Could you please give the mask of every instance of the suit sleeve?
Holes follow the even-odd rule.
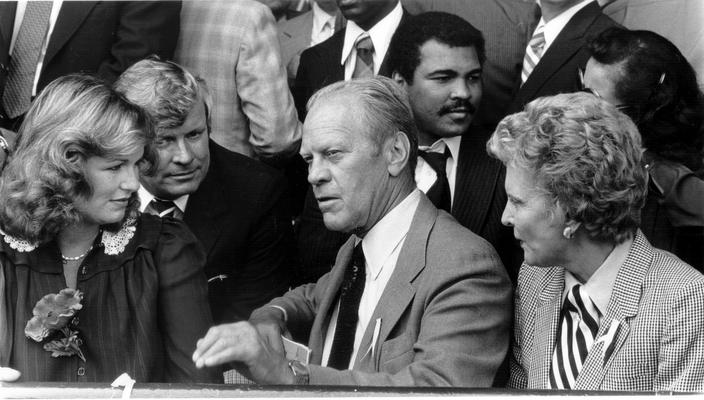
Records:
[[[205,256],[198,242],[182,222],[167,217],[163,222],[163,228],[155,254],[159,276],[159,325],[164,339],[166,358],[164,362],[164,375],[167,382],[222,383],[222,377],[219,370],[215,368],[197,369],[191,358],[198,339],[203,337],[213,322],[207,297],[207,285],[203,271]]]
[[[514,327],[512,337],[511,355],[509,361],[510,375],[508,383],[508,387],[518,389],[526,389],[528,383],[526,371],[524,370],[522,356],[522,333],[521,328],[524,323],[521,317],[521,299],[520,301],[521,292],[520,271],[519,273],[519,278],[518,287],[515,292],[514,297],[514,319],[513,323]]]
[[[180,28],[180,19],[181,1],[130,1],[123,2],[115,33],[115,38],[110,51],[112,57],[103,61],[97,71],[98,75],[113,81],[126,69],[136,62],[150,55],[155,54],[166,60],[172,60]]]
[[[234,277],[237,283],[231,291],[232,295],[231,300],[232,308],[235,312],[235,320],[246,320],[252,310],[264,304],[285,292],[290,286],[293,259],[292,255],[293,247],[291,218],[287,210],[286,197],[284,192],[285,184],[284,179],[277,174],[277,179],[269,180],[271,183],[261,191],[262,198],[257,202],[263,205],[263,211],[259,220],[252,224],[252,228],[248,235],[246,258]],[[253,176],[252,180],[257,180],[257,176]]]
[[[286,70],[282,60],[276,24],[270,12],[264,7],[252,8],[253,13],[244,22],[251,25],[242,30],[245,34],[241,45],[235,74],[238,94],[241,101],[242,110],[249,120],[251,134],[249,140],[258,156],[266,159],[276,156],[287,156],[297,151],[301,135],[301,128],[288,85]]]
[[[701,317],[704,310],[704,279],[699,275],[696,280],[691,281],[671,295],[674,297],[673,306],[668,315],[666,326],[666,333],[662,340],[658,357],[658,371],[653,383],[653,390],[692,391],[704,391],[704,321]]]

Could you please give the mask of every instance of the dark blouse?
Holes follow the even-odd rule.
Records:
[[[94,249],[79,267],[77,289],[84,293],[83,306],[74,322],[83,342],[81,347],[86,359],[85,363],[78,356],[52,358],[51,353],[44,350],[41,343],[25,337],[24,329],[35,305],[44,295],[57,292],[66,287],[59,249],[54,241],[29,252],[17,252],[0,239],[0,261],[5,277],[5,297],[12,342],[8,365],[22,372],[22,381],[110,382],[126,371],[136,382],[222,382],[220,371],[213,369],[197,370],[191,359],[197,340],[204,336],[212,321],[207,299],[207,285],[202,269],[206,258],[197,241],[181,221],[142,215],[137,219],[135,235],[118,255],[106,255],[99,234]]]

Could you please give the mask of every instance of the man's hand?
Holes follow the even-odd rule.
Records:
[[[267,384],[294,384],[294,377],[284,353],[280,333],[277,340],[272,337],[275,324],[260,325],[265,332],[266,337],[259,333],[258,329],[249,322],[238,322],[230,324],[224,324],[210,328],[205,337],[199,340],[192,358],[198,368],[208,367],[231,362],[240,362],[246,367],[246,371],[241,371],[246,376],[258,383]]]
[[[264,307],[259,309],[250,317],[249,321],[255,328],[264,341],[275,351],[285,355],[285,352],[281,338],[282,334],[291,340],[291,336],[286,327],[286,324],[283,318],[283,312],[277,308],[271,307]]]
[[[18,371],[14,369],[6,367],[0,367],[0,382],[13,382],[17,380],[18,380],[21,375],[22,374]]]

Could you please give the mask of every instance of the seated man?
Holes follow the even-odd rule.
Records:
[[[181,217],[201,243],[207,255],[205,270],[208,278],[210,302],[215,323],[221,323],[247,319],[252,311],[288,289],[290,280],[291,219],[287,214],[284,194],[285,184],[281,175],[274,169],[240,154],[229,151],[210,140],[210,101],[204,82],[198,80],[178,64],[151,59],[136,63],[122,74],[114,86],[133,103],[145,108],[155,121],[157,136],[155,145],[159,160],[155,173],[142,176],[140,192],[141,210],[164,216]]]
[[[438,210],[416,186],[413,177],[417,152],[417,132],[405,92],[391,78],[379,78],[338,82],[323,89],[309,101],[309,113],[304,125],[301,154],[308,164],[308,176],[328,229],[355,233],[340,249],[335,267],[316,283],[300,286],[253,312],[249,321],[213,327],[198,343],[193,359],[199,368],[234,361],[242,373],[261,384],[288,384],[404,386],[490,386],[507,349],[510,318],[511,285],[499,258],[489,243],[460,225],[446,212]],[[284,357],[281,335],[288,327],[310,326],[311,363],[307,365]]]

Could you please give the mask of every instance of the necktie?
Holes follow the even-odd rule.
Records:
[[[181,219],[182,215],[181,211],[178,208],[173,201],[154,198],[145,209],[145,212],[162,217],[171,217]]]
[[[446,173],[446,163],[451,154],[448,148],[446,147],[443,153],[424,151],[419,151],[419,156],[425,160],[431,167],[436,172],[437,178],[434,184],[429,189],[426,194],[433,204],[439,209],[446,210],[449,214],[451,211],[451,195],[449,182]]]
[[[10,62],[10,67],[2,99],[3,107],[8,117],[15,118],[26,112],[30,104],[36,68],[47,33],[53,1],[28,1],[22,23],[18,32]]]
[[[550,386],[555,389],[572,389],[598,331],[600,314],[581,284],[577,284],[569,291],[562,308],[558,339],[554,349],[550,374]]]
[[[363,33],[357,40],[355,45],[356,51],[356,61],[354,70],[352,76],[353,79],[358,78],[369,78],[374,76],[374,64],[373,60],[374,48],[371,38],[367,33]]]
[[[340,370],[344,370],[348,369],[353,349],[358,319],[359,304],[364,290],[365,280],[365,259],[362,247],[362,242],[359,242],[354,249],[351,260],[345,272],[339,295],[340,303],[335,331],[329,359],[328,366]]]
[[[544,32],[544,25],[539,25],[529,43],[526,49],[521,77],[521,84],[525,83],[529,76],[532,72],[542,56],[545,45],[546,44]]]

